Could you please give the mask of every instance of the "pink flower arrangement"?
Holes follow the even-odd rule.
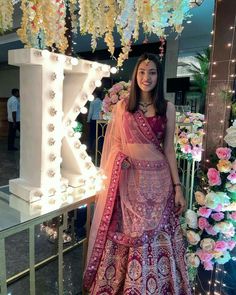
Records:
[[[199,258],[200,262],[203,266],[205,270],[212,270],[215,263],[222,264],[228,262],[231,258],[231,251],[233,251],[236,245],[236,237],[235,233],[236,219],[236,167],[235,162],[236,152],[236,148],[224,148],[224,147],[216,149],[216,168],[208,168],[207,177],[209,186],[205,195],[203,192],[195,192],[195,202],[193,210],[188,210],[188,218],[185,219],[186,225],[185,232],[189,244],[188,253],[191,257],[195,257],[195,261]],[[189,220],[189,216],[195,216],[197,226],[193,227],[191,222]],[[193,243],[189,238],[189,230],[192,236],[196,235],[200,238]],[[190,267],[198,267],[198,264],[191,264],[191,259],[187,260]]]
[[[231,149],[229,148],[219,147],[221,148],[217,148],[216,151],[216,155],[217,155],[219,159],[225,160],[229,160],[231,156]]]
[[[119,100],[126,99],[128,99],[130,90],[130,82],[120,81],[112,86],[112,88],[110,88],[106,94],[104,99],[103,102],[102,110],[105,118],[110,116],[111,113],[113,108]]]
[[[214,168],[210,168],[207,173],[209,184],[210,186],[221,185],[221,181],[220,174],[218,170]]]
[[[197,113],[192,113],[188,112],[190,113],[181,114],[179,117],[177,113],[177,126],[179,126],[177,129],[176,140],[177,150],[177,154],[184,158],[190,159],[194,159],[200,162],[201,158],[202,151],[203,129],[203,125],[204,115]]]

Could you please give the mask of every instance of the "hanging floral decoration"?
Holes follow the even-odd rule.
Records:
[[[179,116],[177,112],[177,122],[176,147],[176,153],[179,157],[191,160],[193,159],[197,161],[201,161],[203,137],[204,133],[203,126],[204,119],[204,115],[199,113],[194,113],[188,112],[180,115]]]
[[[11,29],[13,25],[13,4],[11,1],[1,0],[0,1],[0,34],[1,34]]]
[[[77,34],[78,30],[79,22],[78,14],[77,13],[79,9],[78,2],[77,0],[70,0],[69,2],[68,0],[67,6],[68,4],[68,9],[70,12],[71,22],[72,32],[73,34]]]
[[[190,0],[119,0],[121,1],[110,0],[21,0],[21,8],[23,13],[21,27],[17,32],[22,42],[29,47],[38,47],[42,49],[48,47],[54,48],[60,52],[64,53],[68,46],[68,43],[64,33],[67,31],[65,20],[67,5],[71,18],[72,26],[72,30],[75,34],[79,24],[80,34],[90,34],[92,50],[96,50],[97,42],[100,38],[104,39],[110,53],[113,57],[115,47],[114,32],[118,32],[120,38],[121,52],[117,60],[117,65],[121,66],[128,57],[132,44],[139,39],[139,31],[141,27],[145,35],[155,34],[159,37],[161,42],[160,55],[163,56],[163,46],[166,34],[166,28],[170,27],[178,34],[182,33],[183,28],[182,24],[184,19],[189,17]],[[0,0],[0,32],[5,32],[12,27],[12,14],[13,10],[12,1],[8,1]]]
[[[68,42],[65,34],[66,30],[65,21],[66,11],[65,7],[64,0],[53,0],[49,1],[45,0],[21,0],[21,7],[23,14],[21,24],[21,28],[17,32],[22,42],[25,43],[26,47],[31,47],[43,49],[43,48],[50,47],[60,52],[64,53],[68,46]]]
[[[201,262],[205,270],[212,270],[215,263],[223,264],[236,257],[232,256],[232,251],[235,247],[236,243],[235,226],[236,228],[236,151],[235,147],[221,147],[216,149],[216,164],[215,168],[210,168],[207,173],[209,187],[206,194],[202,192],[198,191],[195,194],[196,203],[193,210],[188,210],[185,215],[186,227],[185,231],[189,245],[188,249],[187,260],[190,267],[197,268]],[[236,130],[236,126],[232,128]]]

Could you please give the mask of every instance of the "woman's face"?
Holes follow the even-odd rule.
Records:
[[[157,81],[157,69],[155,64],[153,61],[146,59],[148,60],[145,60],[139,64],[137,72],[137,83],[142,92],[149,92],[153,90],[156,85]]]

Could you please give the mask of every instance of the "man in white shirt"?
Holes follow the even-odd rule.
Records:
[[[91,102],[89,107],[89,111],[87,119],[87,121],[89,124],[89,134],[88,147],[88,151],[92,153],[95,153],[95,144],[96,126],[96,120],[99,120],[101,115],[102,103],[102,101],[100,97],[100,94],[97,90],[94,94],[95,98],[94,101]]]
[[[12,96],[8,99],[7,103],[8,121],[9,125],[8,136],[8,150],[10,151],[14,151],[18,150],[15,146],[15,144],[16,130],[20,131],[20,104],[19,97],[20,97],[19,93],[19,89],[14,88],[13,90],[12,88]]]

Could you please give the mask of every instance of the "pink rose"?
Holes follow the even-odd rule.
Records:
[[[229,160],[231,156],[231,150],[232,149],[228,148],[221,147],[216,149],[216,153],[219,159]]]
[[[228,248],[231,252],[233,250],[236,244],[236,241],[233,240],[231,241],[226,242],[228,243]]]
[[[120,84],[119,83],[115,84],[112,88],[112,89],[114,92],[118,92],[122,90],[123,88],[124,87]]]
[[[205,261],[203,264],[205,270],[213,270],[213,263],[210,261]]]
[[[228,181],[229,179],[232,184],[236,184],[236,171],[232,171],[227,177]]]
[[[215,246],[214,250],[217,251],[222,252],[226,251],[228,247],[228,243],[224,241],[217,241],[215,242]]]
[[[192,150],[192,155],[196,157],[201,156],[202,148],[200,147],[194,146]]]
[[[218,212],[222,211],[223,207],[222,204],[218,204],[216,208],[215,207],[214,211]]]
[[[224,213],[220,212],[216,213],[212,213],[211,215],[211,218],[215,220],[215,221],[219,221],[223,219],[224,217]]]
[[[232,169],[235,170],[236,170],[236,161],[235,159],[232,163]]]
[[[183,146],[182,150],[185,154],[186,153],[191,153],[191,146],[186,144],[185,146],[184,144],[184,148]]]
[[[208,173],[207,171],[208,181],[210,186],[221,185],[221,180],[219,171],[214,168],[209,168]]]
[[[209,261],[213,258],[213,255],[210,253],[206,252],[202,250],[199,250],[196,252],[200,259],[200,260],[204,262]]]
[[[236,210],[234,213],[233,211],[230,215],[229,213],[229,218],[234,219],[232,220],[236,220]]]
[[[209,226],[205,228],[205,230],[207,233],[208,234],[213,236],[217,235],[217,233],[214,229],[213,226],[209,225]]]
[[[113,102],[114,104],[117,103],[118,99],[118,96],[115,94],[114,93],[111,97],[112,104]]]
[[[202,217],[201,216],[198,220],[198,225],[201,230],[204,230],[207,226],[208,228],[209,224],[206,218]]]
[[[198,213],[199,216],[206,217],[207,218],[211,215],[212,211],[211,209],[204,207],[200,207],[197,213]]]

